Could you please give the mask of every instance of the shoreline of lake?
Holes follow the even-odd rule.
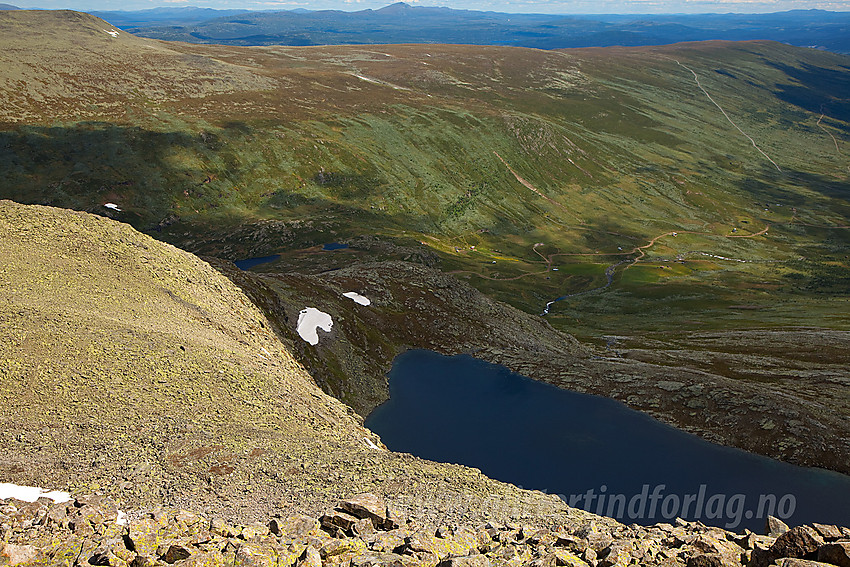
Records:
[[[397,356],[390,374],[390,399],[369,415],[365,422],[393,451],[408,452],[426,459],[474,466],[493,478],[528,488],[562,495],[567,503],[625,521],[648,523],[669,521],[678,516],[730,528],[762,529],[766,514],[786,516],[789,523],[826,522],[848,524],[850,512],[836,501],[850,501],[850,477],[836,472],[796,466],[734,448],[717,445],[671,427],[611,399],[568,391],[515,374],[508,369],[463,355],[448,357],[430,351],[412,350]]]

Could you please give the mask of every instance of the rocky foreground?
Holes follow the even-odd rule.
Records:
[[[581,525],[564,525],[543,529],[519,524],[490,522],[480,525],[433,525],[414,518],[406,518],[373,494],[361,494],[345,500],[318,518],[306,516],[276,517],[246,525],[233,525],[220,518],[207,518],[187,510],[167,509],[138,510],[128,516],[109,499],[96,494],[57,504],[43,498],[33,503],[0,499],[0,565],[210,566],[400,566],[482,567],[507,565],[609,567],[635,565],[706,567],[724,566],[785,567],[850,566],[850,528],[816,524],[791,528],[771,516],[766,524],[770,535],[736,534],[717,528],[679,520],[674,525],[626,526],[604,518],[589,519]]]

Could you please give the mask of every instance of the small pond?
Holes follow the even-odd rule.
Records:
[[[574,505],[630,523],[650,524],[669,521],[677,516],[739,531],[746,527],[762,534],[767,513],[781,517],[790,525],[814,522],[850,525],[850,477],[824,470],[799,467],[736,449],[716,445],[666,425],[610,399],[571,392],[518,375],[504,368],[463,355],[448,357],[429,351],[415,350],[397,356],[390,374],[390,400],[375,410],[365,422],[390,449],[437,461],[458,463],[476,467],[490,477],[528,488],[555,493]]]
[[[244,271],[259,265],[266,263],[272,262],[280,259],[281,255],[272,255],[261,257],[251,258],[235,261],[234,264],[240,269]]]

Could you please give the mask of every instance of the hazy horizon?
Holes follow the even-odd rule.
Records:
[[[405,3],[414,6],[445,7],[462,10],[474,10],[510,13],[528,13],[570,15],[581,14],[631,14],[635,15],[740,13],[753,14],[815,9],[833,11],[850,11],[850,0],[836,1],[798,0],[740,0],[736,1],[686,0],[609,0],[600,2],[587,0],[564,1],[560,0],[523,0],[516,2],[477,0],[409,0]],[[385,0],[326,0],[314,1],[292,0],[209,0],[201,2],[193,0],[39,0],[37,4],[8,2],[24,9],[69,9],[85,11],[124,11],[164,8],[190,7],[220,9],[268,10],[291,10],[295,9],[356,11],[381,8],[393,3]]]

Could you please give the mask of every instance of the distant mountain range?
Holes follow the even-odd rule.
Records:
[[[137,11],[94,11],[90,13],[104,19],[120,28],[143,26],[186,26],[221,18],[225,18],[248,12],[247,10],[220,10],[208,8],[190,7],[173,8],[169,7],[156,8]]]
[[[16,6],[13,5],[0,3],[0,10],[20,10],[20,8]]]
[[[404,3],[397,3],[377,10],[347,12],[330,10],[316,11],[299,10],[268,12],[182,8],[160,8],[135,12],[92,12],[113,24],[142,37],[190,42],[236,45],[296,45],[434,43],[519,46],[546,49],[582,47],[662,45],[687,41],[714,40],[774,40],[793,45],[819,48],[841,53],[850,53],[850,13],[815,10],[802,10],[764,14],[630,15],[565,16],[537,14],[513,14],[412,6]]]

